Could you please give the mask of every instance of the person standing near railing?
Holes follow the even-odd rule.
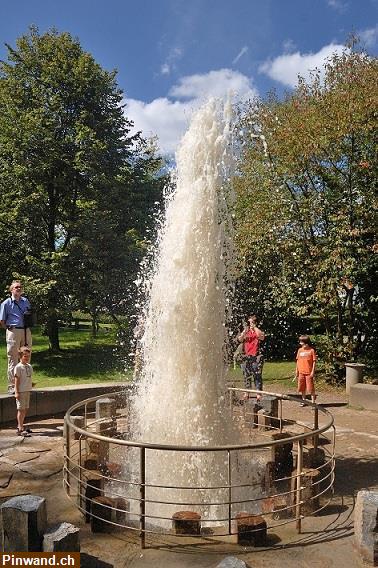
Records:
[[[245,384],[245,388],[250,389],[252,388],[252,377],[253,377],[256,390],[263,390],[262,372],[264,360],[261,348],[261,344],[265,339],[265,334],[257,325],[258,321],[256,315],[252,315],[248,317],[248,324],[242,332],[238,336],[238,341],[243,343],[244,359],[243,363],[241,365],[244,377]],[[248,398],[248,394],[246,393],[243,398]],[[257,395],[257,399],[260,400],[260,395]]]
[[[6,331],[6,339],[8,363],[8,392],[14,394],[14,368],[18,363],[19,349],[24,346],[31,348],[32,344],[31,325],[30,319],[31,315],[31,306],[29,300],[22,295],[22,285],[20,281],[14,279],[9,288],[11,296],[2,302],[0,308],[0,324]]]
[[[317,357],[314,349],[311,344],[310,337],[307,335],[301,335],[299,338],[300,347],[297,352],[296,361],[296,376],[298,383],[298,391],[302,397],[302,401],[301,406],[305,406],[306,394],[311,394],[311,401],[314,405],[316,398],[315,387],[314,383],[315,369]]]

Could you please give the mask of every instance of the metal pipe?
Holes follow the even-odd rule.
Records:
[[[297,466],[296,489],[296,528],[299,535],[301,532],[301,488],[302,478],[303,456],[303,441],[298,439],[297,448]]]
[[[170,451],[216,451],[238,450],[249,449],[257,449],[266,447],[266,443],[247,444],[218,446],[187,446],[175,445],[151,444],[144,442],[132,442],[128,440],[116,439],[111,438],[111,441],[118,445],[123,445],[131,447],[141,447],[153,449],[160,449]],[[66,415],[66,418],[72,428],[79,433],[98,440],[109,441],[108,437],[87,431],[73,425],[70,421],[70,415],[78,408],[83,405],[102,397],[98,396],[76,404],[70,408]],[[331,414],[326,409],[320,408],[318,409],[329,417],[329,422],[320,427],[316,433],[320,434],[333,426],[334,420]],[[286,439],[287,442],[308,439],[308,433],[304,433],[292,436]],[[275,393],[264,392],[264,394],[276,396],[285,400],[290,400],[294,402],[298,402],[296,398],[285,395],[279,395]],[[282,443],[280,440],[272,440],[269,445],[272,446]],[[261,393],[261,391],[253,391],[251,390],[247,392]],[[241,389],[231,388],[230,390],[236,391]]]
[[[68,464],[66,476],[66,481],[68,489],[68,494],[70,494],[70,465],[69,467],[71,455],[70,454],[70,425],[68,421],[65,421],[65,434],[66,432],[65,441],[65,451],[67,458],[67,464]]]
[[[229,450],[227,453],[228,481],[228,530],[230,535],[231,535],[232,527],[231,528],[232,520],[232,494],[231,463],[231,453]]]
[[[139,523],[140,527],[140,538],[141,548],[144,549],[145,547],[145,496],[146,498],[145,491],[145,482],[146,478],[145,471],[145,454],[146,450],[145,447],[141,447],[140,450],[140,519]]]
[[[314,424],[313,431],[317,431],[319,427],[318,411],[318,407],[316,406],[315,405],[314,412]],[[312,439],[315,452],[318,446],[319,436],[318,434],[314,434],[313,438]]]
[[[81,501],[82,487],[82,437],[80,434],[79,441],[79,479],[78,481],[79,485],[78,490],[79,488],[79,495],[78,497],[80,506],[82,505]]]

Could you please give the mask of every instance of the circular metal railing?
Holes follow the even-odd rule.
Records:
[[[72,406],[65,415],[65,440],[63,482],[67,494],[92,524],[92,530],[130,530],[139,532],[141,547],[145,547],[146,535],[207,536],[212,533],[216,539],[238,534],[238,512],[264,520],[268,531],[293,522],[300,533],[302,520],[307,516],[316,514],[327,506],[333,494],[335,462],[335,431],[332,414],[318,405],[307,403],[307,414],[311,408],[311,421],[297,421],[290,417],[291,405],[300,403],[297,399],[286,395],[249,389],[228,388],[229,404],[233,417],[243,430],[247,443],[235,445],[203,446],[185,446],[147,443],[130,439],[128,428],[128,397],[126,391],[90,398]],[[195,484],[153,483],[149,480],[148,459],[154,453],[162,462],[169,452],[175,452],[179,455],[205,453],[220,457],[221,468],[218,485]],[[174,521],[172,512],[179,513],[189,508],[194,512],[207,510],[200,520],[202,529],[194,532],[173,532]],[[241,483],[235,475],[236,463],[259,459],[260,479]],[[123,477],[125,459],[120,454],[130,453],[126,459],[137,465],[133,476]],[[241,392],[253,398],[241,405],[238,396]],[[215,507],[219,513],[214,517],[207,513]],[[188,495],[188,499],[177,498],[178,493]],[[258,394],[262,396],[259,405],[254,397]],[[319,426],[319,414],[323,422]]]

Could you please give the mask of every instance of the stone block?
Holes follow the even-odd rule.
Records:
[[[261,399],[260,403],[266,413],[273,417],[278,417],[278,399],[276,396],[268,395],[263,395]]]
[[[99,471],[93,471],[91,472],[86,472],[83,479],[84,483],[84,508],[86,512],[86,522],[90,522],[91,505],[94,498],[102,495],[104,488],[104,479]]]
[[[122,526],[126,528],[129,509],[129,502],[123,498],[118,497],[114,499],[114,503],[113,518],[115,523]]]
[[[114,418],[116,414],[116,399],[109,397],[105,397],[97,400],[96,403],[96,420],[104,418]]]
[[[4,552],[18,552],[41,551],[43,536],[46,530],[47,522],[46,507],[46,503],[45,499],[39,496],[31,495],[24,495],[13,497],[2,504],[1,508],[3,531],[3,542]]]
[[[325,463],[325,452],[322,448],[316,447],[317,448],[309,446],[307,450],[303,452],[303,466],[306,468],[318,468]]]
[[[96,454],[89,454],[85,457],[84,461],[83,466],[85,470],[98,470],[99,468],[99,462],[98,455]]]
[[[262,431],[270,430],[271,428],[271,416],[267,414],[266,414],[264,409],[262,409],[258,411],[258,429]]]
[[[199,535],[201,530],[201,515],[195,512],[191,511],[180,511],[173,514],[172,519],[172,524],[173,530],[175,534]]]
[[[237,541],[239,545],[248,546],[263,546],[266,544],[267,528],[267,524],[263,517],[259,515],[252,515],[246,512],[240,512],[235,515],[237,530]]]
[[[48,552],[80,552],[79,530],[80,529],[69,523],[64,522],[51,528],[44,534],[43,541],[43,551]]]
[[[258,413],[260,409],[261,411],[261,407],[258,403],[257,405],[256,399],[252,398],[251,398],[244,400],[244,405],[245,417],[250,419],[249,420],[250,424],[252,428],[257,428],[258,426]]]
[[[217,564],[216,568],[248,568],[248,565],[242,560],[236,557],[230,556],[223,558],[223,560],[218,564]]]
[[[302,515],[311,514],[320,507],[319,497],[316,496],[320,491],[320,474],[318,470],[310,468],[303,468],[302,472],[301,481],[301,485],[303,488],[301,492],[301,500],[304,502],[301,508]]]
[[[351,406],[365,408],[363,409],[378,411],[378,385],[368,384],[356,384],[350,387],[350,397],[349,402]]]
[[[378,490],[363,490],[358,492],[354,512],[354,542],[356,549],[363,561],[373,566],[378,566]]]
[[[106,462],[105,467],[105,471],[106,475],[110,477],[115,479],[120,477],[120,475],[122,472],[122,464],[121,464],[114,462]]]
[[[84,416],[71,416],[71,421],[73,425],[82,429],[84,429],[85,425],[85,420]],[[72,430],[74,439],[77,440],[82,436],[80,433],[75,431],[71,429]]]
[[[274,486],[276,466],[275,462],[270,461],[266,463],[265,468],[265,472],[263,477],[261,487],[262,485],[262,491],[263,491],[268,494],[272,492],[274,492]]]
[[[271,458],[275,465],[275,479],[283,478],[290,476],[293,468],[293,453],[292,455],[293,443],[291,442],[285,442],[285,440],[293,435],[289,433],[272,432],[270,436],[272,440],[278,440],[283,442],[279,444],[272,446],[271,451]]]
[[[95,533],[107,533],[112,532],[113,528],[111,524],[112,520],[112,510],[114,506],[114,502],[112,498],[107,497],[103,496],[98,496],[100,497],[96,497],[92,500],[90,520],[91,526],[91,531]]]
[[[106,418],[96,423],[96,433],[106,437],[110,437],[111,438],[115,436],[117,432],[117,426],[116,421],[110,418]]]
[[[275,495],[277,496],[268,497],[262,501],[262,514],[270,514],[274,520],[286,519],[292,517],[292,508],[289,503],[290,499],[290,495]]]

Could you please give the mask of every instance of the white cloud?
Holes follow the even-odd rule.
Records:
[[[248,46],[243,46],[237,55],[232,62],[232,64],[236,64],[240,59],[242,56],[248,52]]]
[[[179,101],[172,101],[167,98],[158,98],[149,103],[134,99],[126,99],[127,106],[125,111],[128,118],[134,122],[134,131],[142,131],[142,135],[145,137],[157,136],[160,149],[164,154],[170,154],[174,153],[178,143],[188,126],[191,109],[189,103],[183,103]]]
[[[371,28],[359,31],[357,35],[358,35],[360,39],[363,46],[364,47],[371,48],[375,46],[378,40],[378,25],[377,25],[373,28]]]
[[[288,39],[283,42],[283,47],[284,53],[291,53],[295,51],[296,47],[296,46],[293,40],[292,39]]]
[[[342,0],[327,0],[327,2],[328,6],[337,11],[340,13],[342,13],[346,11],[348,7],[348,2],[346,2]]]
[[[302,54],[298,51],[294,53],[281,55],[272,60],[265,61],[259,68],[259,71],[267,75],[271,78],[289,87],[295,87],[299,75],[307,79],[310,77],[310,71],[316,68],[321,70],[325,62],[329,58],[335,53],[340,53],[345,50],[345,46],[332,43],[323,47],[316,53],[312,53]]]
[[[161,67],[160,71],[162,75],[169,75],[170,73],[170,68],[169,64],[165,63],[161,65]]]
[[[240,99],[244,100],[252,97],[256,94],[256,90],[252,87],[250,79],[241,73],[230,69],[212,70],[206,74],[198,74],[182,77],[177,84],[170,89],[169,95],[177,98],[192,99],[205,98],[211,96],[220,97],[224,97],[231,91]]]
[[[170,90],[168,96],[155,99],[148,103],[134,99],[126,99],[127,106],[125,110],[126,116],[134,122],[134,132],[140,130],[144,136],[157,136],[161,151],[165,154],[172,154],[175,150],[180,139],[187,129],[192,112],[206,99],[211,96],[223,98],[232,93],[236,100],[246,100],[257,95],[257,91],[249,78],[238,72],[227,69],[209,71],[205,74],[197,74],[183,77]]]
[[[160,69],[160,73],[163,75],[168,75],[172,72],[171,71],[176,69],[176,62],[181,58],[183,54],[183,50],[179,47],[173,47],[169,52],[164,63],[161,65]]]

